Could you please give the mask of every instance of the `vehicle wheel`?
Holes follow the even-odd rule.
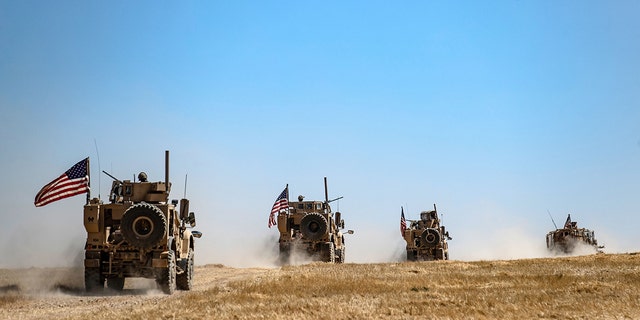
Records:
[[[182,259],[182,264],[183,273],[177,274],[176,279],[176,285],[179,290],[191,290],[193,285],[194,265],[194,253],[190,248],[186,259]]]
[[[168,264],[167,268],[158,268],[156,276],[156,281],[163,293],[167,294],[171,294],[175,291],[176,287],[176,271],[175,254],[173,250],[169,250],[167,258],[168,260]]]
[[[435,229],[429,228],[425,230],[424,230],[420,237],[421,241],[423,245],[429,247],[433,247],[437,246],[440,242],[441,238],[439,232]]]
[[[114,278],[107,278],[107,287],[110,289],[118,291],[122,291],[124,287],[125,279],[124,277],[116,277]]]
[[[326,233],[328,226],[327,220],[321,215],[317,213],[309,213],[301,219],[300,229],[304,237],[310,240],[320,240]]]
[[[122,215],[121,226],[122,233],[126,241],[133,246],[148,249],[155,245],[165,236],[167,228],[166,218],[160,209],[154,205],[143,202],[132,206]]]
[[[323,254],[322,261],[331,263],[335,263],[336,257],[335,251],[335,247],[334,243],[330,242],[326,244],[325,244],[324,248],[322,252]]]
[[[407,261],[415,261],[417,260],[416,253],[415,251],[411,250],[407,250]]]
[[[339,262],[337,263],[341,263],[341,264],[345,262],[345,255],[346,247],[343,245],[342,249],[340,250],[339,257]]]
[[[289,263],[290,261],[290,254],[291,248],[289,247],[285,247],[281,246],[279,249],[279,257],[278,257],[280,265],[285,265]]]
[[[100,268],[85,268],[84,274],[85,276],[85,290],[88,292],[94,292],[92,293],[102,292],[104,289],[104,282],[105,278],[101,275]]]

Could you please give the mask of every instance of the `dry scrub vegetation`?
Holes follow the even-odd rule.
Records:
[[[0,294],[0,316],[4,318],[35,318],[28,313],[29,307],[53,308],[55,312],[42,312],[37,315],[62,319],[237,319],[255,318],[278,319],[318,318],[323,319],[362,319],[375,318],[408,319],[412,318],[443,319],[640,319],[640,254],[600,254],[579,257],[470,262],[450,261],[407,263],[333,265],[320,263],[271,269],[238,269],[215,266],[198,267],[196,271],[196,287],[194,291],[167,296],[151,292],[142,293],[138,291],[104,297],[88,297],[78,293],[52,297],[12,292]],[[44,301],[62,299],[50,306]],[[73,309],[76,305],[85,306],[79,309]]]

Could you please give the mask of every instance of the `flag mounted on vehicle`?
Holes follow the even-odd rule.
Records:
[[[400,226],[401,236],[404,237],[404,234],[407,226],[406,225],[406,220],[404,214],[403,207],[401,207],[401,213]]]
[[[567,229],[571,228],[572,224],[571,218],[569,213],[566,221],[565,220],[564,228]]]
[[[89,178],[88,174],[89,158],[87,157],[74,165],[57,178],[46,185],[39,191],[35,197],[34,203],[36,207],[44,206],[49,203],[69,197],[88,192],[89,190]]]
[[[281,210],[285,210],[289,208],[288,199],[288,185],[287,185],[280,195],[279,195],[274,203],[274,204],[271,211],[268,223],[268,227],[270,228],[275,225],[277,224],[276,221],[276,214],[280,212]]]

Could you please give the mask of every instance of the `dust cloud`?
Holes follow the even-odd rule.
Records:
[[[514,226],[497,230],[485,228],[479,228],[461,233],[449,243],[450,258],[456,260],[474,261],[477,260],[505,260],[548,257],[551,255],[546,248],[544,237],[537,237],[530,234],[523,228]]]

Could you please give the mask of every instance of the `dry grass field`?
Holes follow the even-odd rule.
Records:
[[[237,269],[214,265],[197,267],[195,290],[167,296],[160,293],[150,281],[137,279],[128,280],[123,293],[112,292],[101,296],[87,296],[82,291],[82,270],[45,269],[4,270],[0,271],[0,319],[304,319],[369,319],[373,318],[408,319],[640,319],[640,254],[599,254],[576,257],[472,262],[450,261],[406,263],[332,265],[319,263],[270,269]]]

